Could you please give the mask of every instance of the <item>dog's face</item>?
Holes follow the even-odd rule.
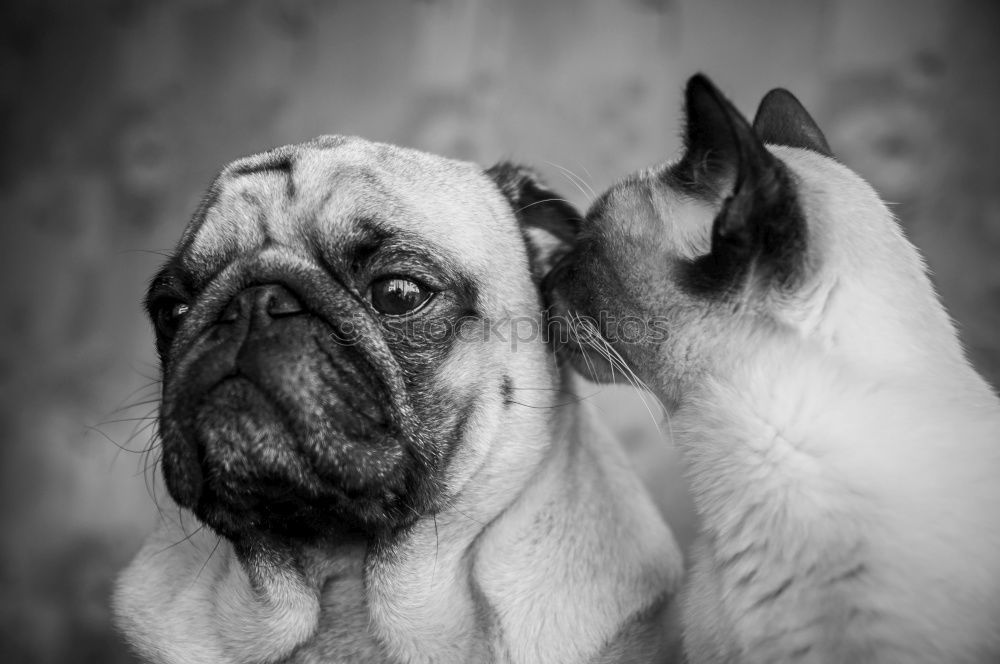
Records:
[[[503,418],[515,380],[551,382],[554,369],[543,344],[511,346],[487,334],[489,322],[537,314],[541,308],[513,203],[519,194],[552,197],[512,166],[485,173],[473,165],[358,139],[328,137],[234,162],[220,173],[172,257],[151,283],[146,306],[155,326],[164,377],[160,420],[163,471],[170,495],[218,532],[238,543],[260,537],[308,539],[333,532],[390,533],[443,506],[491,453],[480,444]],[[571,210],[536,204],[539,219],[552,213],[570,223]]]

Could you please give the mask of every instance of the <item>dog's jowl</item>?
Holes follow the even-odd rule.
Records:
[[[575,235],[576,213],[523,168],[507,164],[490,169],[352,138],[328,137],[234,162],[217,177],[173,255],[151,284],[147,301],[164,373],[160,430],[163,476],[175,504],[119,581],[115,602],[117,622],[139,653],[154,662],[546,662],[653,661],[672,647],[663,620],[679,576],[680,557],[672,537],[618,449],[574,397],[545,340],[538,282]]]

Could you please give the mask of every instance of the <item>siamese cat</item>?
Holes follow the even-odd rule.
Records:
[[[587,331],[565,349],[582,372],[602,381],[624,370],[636,373],[665,404],[671,431],[682,452],[701,526],[692,554],[683,610],[685,651],[690,662],[778,664],[786,662],[946,664],[1000,662],[1000,401],[965,358],[955,328],[933,289],[923,262],[879,197],[860,177],[836,161],[815,122],[791,94],[778,88],[764,97],[751,126],[707,78],[698,74],[686,86],[685,152],[679,160],[626,177],[596,200],[583,224],[575,247],[548,281],[555,300]],[[640,321],[645,334],[622,334],[622,320]]]

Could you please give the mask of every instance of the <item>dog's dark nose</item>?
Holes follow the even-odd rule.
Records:
[[[253,323],[266,325],[274,319],[304,313],[304,308],[296,296],[284,286],[279,284],[267,284],[250,287],[240,292],[232,299],[223,312],[221,320],[225,322],[231,322],[241,318],[250,319]]]

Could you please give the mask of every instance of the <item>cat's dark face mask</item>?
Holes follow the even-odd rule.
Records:
[[[733,325],[732,310],[750,306],[748,295],[764,300],[783,297],[801,287],[813,257],[809,249],[809,231],[800,207],[794,176],[763,143],[808,149],[831,157],[824,136],[796,99],[785,90],[773,90],[763,99],[752,126],[706,77],[699,75],[689,81],[685,96],[685,151],[680,160],[628,176],[603,193],[588,211],[574,249],[551,274],[545,287],[561,316],[576,321],[575,333],[562,351],[583,374],[600,381],[619,380],[628,366],[645,379],[664,383],[668,393],[682,389],[686,378],[702,370],[693,361],[722,327]]]

